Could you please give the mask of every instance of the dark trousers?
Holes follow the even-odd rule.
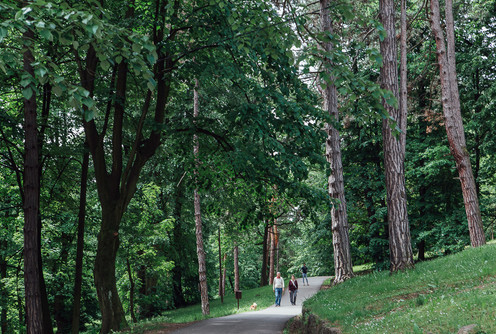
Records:
[[[294,291],[290,291],[290,300],[291,304],[296,304],[297,290],[292,290]]]

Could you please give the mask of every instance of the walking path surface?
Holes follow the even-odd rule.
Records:
[[[272,306],[260,311],[251,311],[218,318],[207,319],[173,332],[179,334],[197,334],[219,334],[259,333],[282,333],[287,321],[302,312],[302,304],[304,300],[315,294],[320,288],[322,284],[327,277],[309,277],[309,286],[303,286],[300,278],[298,278],[299,290],[298,292],[296,306],[291,305],[289,299],[289,294],[287,287],[289,280],[285,278],[285,292],[282,297],[281,306],[279,307]]]

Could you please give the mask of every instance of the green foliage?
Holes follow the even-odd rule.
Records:
[[[312,275],[333,273],[332,241],[326,180],[330,172],[324,168],[324,122],[332,122],[319,107],[318,89],[334,83],[338,90],[341,121],[331,123],[340,130],[353,259],[354,264],[373,263],[376,269],[388,269],[387,223],[380,128],[386,115],[380,99],[396,106],[397,101],[376,83],[382,61],[377,42],[386,36],[376,19],[377,1],[333,2],[330,9],[336,28],[333,34],[321,34],[313,15],[318,3],[292,2],[284,11],[263,0],[237,1],[211,0],[170,2],[163,8],[158,21],[155,1],[135,1],[130,9],[127,1],[52,1],[38,0],[26,2],[4,1],[0,4],[0,227],[0,264],[8,267],[0,282],[0,310],[7,310],[8,331],[23,332],[22,243],[23,101],[36,94],[43,145],[41,163],[41,207],[43,264],[51,311],[55,310],[55,299],[63,301],[59,310],[67,320],[70,316],[73,279],[83,137],[82,122],[96,122],[109,172],[113,151],[112,133],[117,127],[112,110],[116,102],[114,78],[118,64],[128,65],[121,144],[125,160],[141,146],[152,130],[160,130],[163,143],[145,167],[118,231],[121,243],[116,264],[118,287],[127,314],[131,312],[128,260],[135,291],[134,311],[141,320],[199,300],[192,189],[200,191],[210,298],[216,298],[218,291],[218,267],[217,230],[221,228],[221,255],[227,254],[227,291],[231,290],[229,278],[233,279],[232,249],[235,240],[240,248],[241,285],[245,301],[273,300],[260,291],[250,298],[247,289],[258,286],[262,267],[263,232],[266,224],[277,218],[280,233],[279,264],[284,277],[298,272],[302,262],[306,262]],[[468,243],[465,215],[454,164],[444,134],[435,67],[435,54],[424,12],[420,11],[420,20],[411,22],[409,46],[410,104],[406,168],[408,208],[415,247],[425,242],[426,253],[436,256],[461,251]],[[494,51],[494,1],[476,1],[457,7],[457,60],[464,118],[486,229],[494,230],[494,149]],[[97,326],[99,317],[92,271],[101,212],[94,172],[91,168],[86,219],[81,330]],[[159,91],[157,61],[163,59],[171,63],[164,76],[169,91],[163,123],[153,117]],[[82,73],[92,49],[97,60],[94,91],[83,88]],[[193,122],[193,86],[196,78],[200,84],[200,116]],[[23,70],[23,52],[29,48],[34,54],[34,77]],[[199,318],[197,308],[184,310],[186,317],[167,312],[164,321]],[[215,299],[212,316],[233,312],[229,293],[225,304],[219,308]],[[192,151],[193,133],[201,139],[198,173]],[[412,307],[432,307],[431,300],[420,294]],[[325,53],[320,44],[331,41],[335,49]],[[35,33],[32,41],[21,37],[30,28]],[[144,113],[147,93],[151,95],[148,113]],[[443,307],[450,306],[437,295],[436,303]],[[410,4],[409,15],[417,12],[416,4]],[[156,43],[159,33],[164,33],[165,42]],[[180,285],[181,296],[173,289]]]

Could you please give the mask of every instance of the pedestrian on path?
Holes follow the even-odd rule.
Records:
[[[301,269],[302,275],[302,282],[304,286],[305,284],[305,279],[308,287],[308,284],[309,286],[308,281],[307,274],[308,268],[307,268],[305,263],[303,263],[303,265]]]
[[[298,283],[294,275],[292,275],[290,280],[288,286],[290,293],[290,299],[291,305],[296,305],[296,300],[298,289]]]
[[[281,272],[277,272],[276,278],[274,278],[273,283],[273,290],[275,293],[275,307],[280,306],[281,300],[282,295],[284,291],[284,280],[281,276]]]

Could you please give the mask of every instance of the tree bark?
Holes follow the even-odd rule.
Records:
[[[182,220],[183,190],[182,184],[178,184],[175,196],[174,213],[174,217],[175,219],[173,232],[174,244],[174,250],[173,254],[174,258],[174,267],[172,271],[173,275],[173,299],[175,307],[180,307],[186,305],[182,289],[182,274],[184,269],[183,260],[184,262],[183,254],[183,250],[180,243],[183,242],[183,237],[181,224]]]
[[[64,286],[66,282],[59,279],[55,281],[55,285],[56,291],[54,296],[53,307],[53,312],[57,330],[57,334],[65,334],[70,333],[71,327],[71,316],[70,312],[66,308],[66,297],[62,292]],[[69,256],[69,248],[71,244],[70,236],[66,233],[62,231],[61,238],[61,247],[60,256],[59,260],[54,262],[52,272],[56,273],[60,271],[63,264],[67,263]]]
[[[37,334],[46,332],[43,321],[42,294],[41,290],[40,277],[42,274],[42,266],[40,260],[40,254],[41,248],[39,236],[40,234],[38,217],[39,211],[39,199],[40,193],[39,184],[39,158],[36,101],[36,95],[33,88],[30,84],[33,93],[29,99],[24,98],[24,121],[25,143],[24,174],[24,217],[25,221],[24,228],[24,272],[25,294],[26,322],[26,329],[28,334]],[[31,64],[34,63],[34,57],[31,51],[31,44],[34,37],[33,31],[29,29],[23,35],[26,50],[23,55],[24,71],[34,78],[34,70]]]
[[[409,224],[407,210],[407,203],[404,170],[404,165],[406,138],[406,114],[402,114],[400,109],[390,105],[383,98],[383,104],[389,116],[383,120],[383,126],[382,133],[384,145],[384,160],[387,197],[389,241],[391,272],[407,269],[414,266]],[[391,91],[394,97],[399,101],[398,84],[397,57],[397,47],[395,33],[394,0],[379,0],[380,19],[387,35],[380,43],[380,47],[383,60],[383,65],[380,72],[381,88]],[[394,121],[401,132],[396,137],[393,133]]]
[[[239,267],[239,250],[237,242],[235,240],[234,245],[234,252],[233,250],[234,256],[234,291],[239,291],[240,289]]]
[[[87,184],[89,163],[89,152],[85,143],[84,147],[85,151],[83,157],[81,176],[81,182],[80,197],[78,219],[78,226],[75,271],[73,295],[73,308],[71,333],[75,334],[79,333],[80,322],[82,281],[83,264],[84,238],[85,223],[86,203]]]
[[[486,243],[478,199],[475,181],[471,165],[469,153],[467,149],[461,113],[456,71],[454,27],[452,8],[452,0],[447,0],[445,9],[446,17],[446,32],[447,50],[446,48],[444,35],[440,25],[441,20],[438,0],[431,0],[431,14],[430,19],[432,32],[436,41],[437,56],[440,74],[442,102],[443,110],[445,118],[445,125],[451,153],[453,155],[460,178],[471,243],[472,247],[482,246]]]
[[[227,270],[226,265],[227,253],[225,253],[224,256],[223,260],[224,264],[223,272],[222,283],[222,294],[224,297],[225,293],[226,277]]]
[[[152,129],[147,138],[143,138],[143,132],[144,120],[150,107],[151,92],[148,92],[145,99],[141,118],[132,148],[124,165],[123,144],[123,119],[124,115],[127,69],[125,59],[118,67],[118,78],[115,95],[118,97],[114,106],[113,124],[109,127],[104,126],[100,134],[95,120],[83,121],[84,130],[95,168],[95,175],[99,199],[102,209],[102,221],[98,238],[97,254],[95,259],[94,276],[102,317],[101,333],[108,333],[112,330],[118,331],[128,327],[120,299],[117,293],[115,274],[115,261],[119,243],[119,228],[122,217],[137,188],[137,183],[142,169],[146,163],[155,153],[161,142],[161,132],[158,128]],[[170,92],[171,70],[174,66],[172,58],[168,52],[163,48],[161,43],[164,39],[164,25],[154,26],[152,34],[154,43],[157,47],[158,59],[153,71],[157,86],[153,119],[156,125],[163,124],[165,119],[165,107]],[[79,69],[82,85],[93,97],[97,70],[98,58],[95,50],[91,45],[86,54],[86,65],[84,69],[80,61]],[[167,14],[166,2],[158,2],[157,22],[162,21]],[[112,132],[110,155],[106,157],[104,144],[107,130]],[[132,17],[133,11],[130,5],[125,17]],[[111,165],[110,172],[106,170],[108,161]],[[177,20],[177,10],[173,14]],[[168,36],[173,39],[174,35]]]
[[[201,210],[199,193],[198,192],[198,188],[195,188],[194,193],[194,208],[195,214],[196,236],[197,251],[199,270],[199,279],[201,294],[201,300],[202,314],[206,315],[210,314],[209,306],[207,281],[206,274],[206,258],[204,248],[202,230]],[[195,167],[195,181],[197,182],[199,163],[199,143],[198,136],[195,134],[193,138],[194,145]],[[196,119],[199,113],[199,97],[198,92],[199,86],[198,79],[195,79],[194,98],[194,112],[193,117]]]
[[[275,259],[275,238],[274,227],[273,225],[270,229],[270,258],[269,277],[269,285],[273,284],[274,277]]]
[[[425,247],[426,245],[425,240],[421,240],[421,241],[417,243],[418,251],[418,261],[425,261]]]
[[[2,301],[2,309],[0,317],[1,329],[1,334],[7,334],[8,330],[7,313],[7,308],[6,306],[8,302],[7,298],[8,292],[5,287],[5,284],[0,284],[0,292],[5,300]],[[2,253],[0,256],[0,279],[4,282],[7,277],[7,262],[5,257]],[[5,240],[0,243],[2,246],[0,249],[4,250],[7,249],[7,241]]]
[[[260,286],[265,286],[268,284],[267,271],[268,258],[269,240],[269,228],[268,224],[265,224],[264,228],[263,249],[262,264],[261,275],[261,279]]]
[[[332,231],[335,273],[334,284],[340,283],[352,277],[353,273],[349,237],[349,230],[346,207],[346,202],[344,190],[344,182],[340,143],[340,136],[339,132],[333,125],[328,123],[325,127],[327,135],[326,143],[326,159],[330,165],[331,173],[328,180],[328,190],[331,203]],[[339,115],[337,97],[337,90],[334,84],[334,79],[331,75],[332,62],[326,57],[324,66],[326,74],[329,74],[330,80],[323,91],[323,95],[324,103],[323,107],[337,124],[339,121]],[[320,15],[322,31],[326,34],[333,35],[333,30],[329,7],[332,0],[320,0]],[[332,53],[333,47],[331,40],[323,43],[324,50],[328,53]]]
[[[224,297],[222,288],[223,284],[223,276],[222,267],[221,240],[221,229],[219,224],[218,231],[218,246],[219,266],[219,295],[221,299],[221,303],[225,302],[224,301]]]
[[[112,330],[122,329],[128,327],[123,308],[117,291],[115,273],[115,264],[117,252],[120,243],[118,230],[122,216],[121,211],[115,208],[119,205],[110,204],[106,204],[102,206],[102,222],[101,229],[98,235],[97,250],[94,268],[94,277],[95,285],[102,315],[102,322],[101,333],[108,333]]]
[[[129,300],[130,298],[130,305],[129,305],[131,316],[133,323],[137,323],[137,319],[134,310],[134,296],[135,288],[134,279],[133,279],[131,266],[128,257],[126,260],[126,264],[128,273],[128,277],[130,282],[130,287],[129,291],[130,295]]]
[[[400,24],[401,26],[400,43],[400,91],[399,102],[400,114],[406,117],[407,113],[407,100],[408,96],[407,83],[407,23],[406,4],[406,0],[401,0],[401,7]]]
[[[96,131],[93,127],[94,123],[86,124],[87,138],[92,154],[95,167],[95,175],[97,179],[97,187],[102,208],[102,221],[97,240],[97,250],[94,268],[94,279],[102,317],[101,333],[108,333],[112,330],[117,331],[128,327],[121,301],[117,292],[115,273],[115,263],[118,249],[120,244],[119,235],[120,222],[130,200],[136,189],[137,178],[132,180],[122,180],[123,176],[122,168],[123,164],[122,139],[123,122],[125,103],[125,95],[127,84],[127,65],[124,60],[118,67],[116,90],[116,99],[114,107],[114,113],[112,139],[112,159],[111,174],[107,173],[103,144],[94,142],[98,139],[94,137]],[[143,167],[140,163],[139,170]]]

